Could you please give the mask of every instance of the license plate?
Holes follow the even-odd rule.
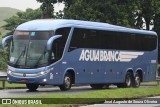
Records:
[[[29,81],[26,79],[21,79],[21,82],[27,83]]]

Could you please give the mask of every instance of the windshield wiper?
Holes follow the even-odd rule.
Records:
[[[39,58],[34,66],[35,67],[37,67],[39,63],[43,56],[44,55],[45,57],[46,51],[46,46],[44,50],[44,51]]]
[[[20,59],[23,54],[24,56],[24,54],[26,50],[26,45],[24,49],[22,52],[21,52],[15,64],[13,65],[17,66],[17,64],[18,64]]]

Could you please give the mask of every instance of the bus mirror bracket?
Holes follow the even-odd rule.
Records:
[[[62,35],[56,35],[52,37],[48,40],[47,45],[47,50],[50,51],[51,51],[53,42],[58,38],[62,37]]]
[[[5,48],[7,43],[8,43],[13,39],[13,35],[8,35],[10,36],[6,36],[6,37],[2,39],[2,48],[4,49]]]

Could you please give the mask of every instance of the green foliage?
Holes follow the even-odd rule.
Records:
[[[1,12],[0,17],[0,22],[6,19],[7,18],[8,18],[14,15],[18,12],[19,12],[21,11],[13,8],[5,7],[0,7],[0,14]]]
[[[134,0],[134,3],[133,1],[132,5],[134,8],[134,12],[133,10],[136,20],[136,26],[137,26],[142,29],[143,27],[144,29],[144,24],[146,25],[145,29],[147,30],[151,30],[150,26],[153,25],[154,27],[155,23],[154,24],[155,20],[157,20],[156,18],[157,14],[160,14],[160,1],[158,0]]]
[[[70,6],[76,2],[78,1],[76,0],[62,0],[60,1],[64,2],[65,6],[65,8],[70,8]],[[61,0],[57,0],[59,1]],[[79,1],[80,1],[81,0],[79,0]],[[86,1],[87,3],[87,0]]]
[[[159,18],[160,10],[160,1],[158,0],[134,0],[130,1],[126,0],[84,0],[61,0],[66,3],[65,4],[64,14],[64,18],[69,18],[74,19],[85,20],[96,21],[105,22],[113,24],[118,25],[135,28],[150,30],[152,30],[150,27],[152,25],[154,29],[153,30],[158,31],[160,24]]]
[[[7,24],[3,26],[5,29],[10,31],[9,34],[13,33],[13,32],[16,28],[17,26],[25,22],[35,19],[40,19],[42,17],[42,13],[40,9],[32,10],[33,9],[28,9],[24,12],[19,12],[15,15],[17,16],[13,16],[5,20]]]
[[[56,12],[56,14],[55,18],[58,19],[63,19],[64,13],[63,15],[63,11],[60,10],[59,12]]]
[[[21,11],[13,8],[5,7],[0,7],[0,14],[1,12],[0,17],[0,33],[1,31],[0,38],[0,42],[1,44],[1,40],[2,36],[7,35],[5,34],[9,31],[7,30],[6,30],[3,28],[1,27],[4,26],[6,23],[4,20],[9,18],[13,16],[14,14],[15,16],[17,12],[19,12]]]
[[[7,65],[8,55],[7,51],[5,50],[0,49],[0,69],[6,69]]]
[[[24,84],[19,84],[13,83],[11,84],[6,81],[5,85],[5,89],[17,89],[26,88],[26,85]],[[4,88],[2,86],[2,81],[0,81],[0,89]],[[1,71],[3,72],[7,71],[5,70]]]
[[[54,4],[58,2],[61,2],[63,0],[57,0],[59,1],[55,0],[38,0],[36,1],[42,3],[42,5],[40,7],[41,11],[42,9],[43,14],[43,18],[55,18],[56,16],[54,14]]]
[[[104,22],[113,24],[118,25],[129,27],[135,27],[135,21],[133,15],[129,13],[132,13],[130,8],[129,6],[130,2],[127,2],[124,0],[120,2],[119,0],[100,0],[102,1],[96,0],[88,0],[90,1],[84,0],[77,0],[73,2],[72,0],[68,3],[68,1],[65,6],[64,14],[64,18],[68,18],[82,20],[96,21],[100,22]],[[70,4],[71,1],[74,4]]]

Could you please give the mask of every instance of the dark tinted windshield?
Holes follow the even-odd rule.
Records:
[[[53,31],[37,31],[39,32],[32,31],[28,32],[22,31],[16,31],[14,34],[12,44],[11,42],[10,55],[10,64],[12,64],[16,66],[34,67],[36,66],[38,62],[38,66],[39,65],[47,64],[48,62],[49,53],[46,51],[46,47],[48,39],[55,34],[54,33]]]

